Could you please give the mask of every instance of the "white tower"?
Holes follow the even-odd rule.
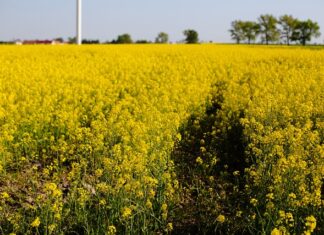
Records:
[[[77,32],[76,41],[78,45],[81,45],[82,43],[82,0],[76,0],[77,2]]]

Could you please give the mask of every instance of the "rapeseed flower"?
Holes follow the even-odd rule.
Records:
[[[31,223],[31,226],[36,228],[39,227],[39,226],[41,222],[39,217],[34,218],[36,219]]]
[[[108,227],[107,235],[115,235],[117,232],[117,230],[115,226],[111,225]]]
[[[271,235],[283,235],[282,231],[276,228],[275,228],[271,231]]]
[[[124,219],[128,219],[132,214],[132,209],[128,207],[124,207],[126,208],[123,208],[122,213],[122,218]]]
[[[221,214],[217,216],[216,221],[220,223],[224,223],[226,219],[227,218],[223,215]]]

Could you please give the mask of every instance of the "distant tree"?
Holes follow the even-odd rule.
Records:
[[[145,44],[152,43],[150,41],[143,39],[139,39],[141,40],[138,40],[134,43],[141,44]]]
[[[298,41],[303,45],[307,45],[305,44],[309,41],[311,41],[312,37],[318,37],[321,35],[319,29],[320,31],[320,28],[317,22],[314,22],[309,19],[306,21],[298,21],[295,29],[292,36],[292,40],[294,41]]]
[[[240,20],[236,20],[231,23],[231,29],[229,31],[231,35],[231,38],[236,41],[237,44],[240,44],[240,42],[246,39],[244,32],[244,22]]]
[[[12,41],[0,41],[0,44],[14,44],[14,42]]]
[[[130,35],[131,34],[121,34],[123,35],[119,35],[116,40],[113,40],[112,43],[121,44],[131,44],[133,41]]]
[[[186,36],[185,41],[185,42],[189,44],[193,44],[198,43],[199,39],[198,34],[198,32],[192,29],[188,29],[184,31],[183,30],[183,34]]]
[[[260,31],[260,26],[256,22],[250,21],[244,21],[242,27],[243,27],[243,31],[244,37],[250,45],[251,41],[255,41],[256,38]]]
[[[83,39],[82,42],[82,44],[99,44],[100,42],[100,41],[96,39],[97,40],[89,39]]]
[[[156,38],[155,41],[155,43],[168,43],[169,39],[169,38],[168,34],[164,32],[160,32]]]
[[[273,42],[278,40],[280,35],[280,33],[276,26],[278,22],[278,21],[274,16],[267,14],[266,15],[262,15],[258,18],[260,29],[260,33],[263,37],[262,36],[262,40],[266,42],[266,44],[269,44],[269,42]]]
[[[290,15],[284,15],[279,18],[279,22],[278,22],[281,26],[281,31],[280,29],[281,36],[285,41],[286,44],[289,45],[298,24],[298,19],[297,19]]]
[[[71,44],[75,44],[76,42],[76,37],[68,37],[68,43]]]
[[[65,42],[63,41],[65,40],[61,37],[57,37],[59,38],[55,38],[54,41],[61,43]]]

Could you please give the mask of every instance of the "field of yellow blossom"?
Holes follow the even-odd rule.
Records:
[[[319,47],[310,48],[262,46],[202,45],[100,45],[94,46],[0,46],[0,234],[214,234],[324,234],[324,49]]]

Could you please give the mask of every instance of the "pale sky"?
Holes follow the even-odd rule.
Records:
[[[124,33],[129,33],[134,40],[142,39],[153,40],[159,32],[163,31],[168,33],[172,42],[184,39],[182,31],[189,28],[198,31],[200,40],[219,42],[231,42],[229,31],[231,21],[238,19],[247,20],[256,20],[260,14],[271,14],[278,16],[285,14],[290,14],[302,20],[310,19],[318,22],[321,28],[322,35],[316,42],[324,43],[324,0],[228,0],[224,1],[218,0],[114,0],[83,0],[83,38],[90,39],[99,39],[103,41],[111,40]],[[52,39],[56,37],[62,37],[66,39],[75,35],[76,27],[76,0],[0,0],[0,41],[18,39]]]

